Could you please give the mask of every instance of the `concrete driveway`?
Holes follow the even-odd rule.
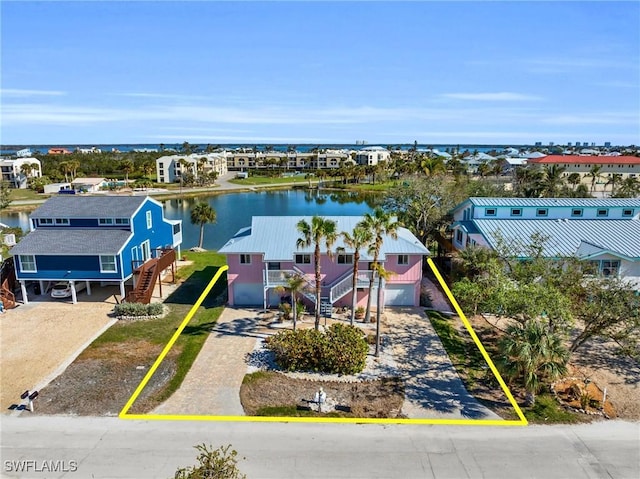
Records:
[[[85,291],[78,294],[78,303],[73,305],[70,300],[55,300],[46,295],[34,296],[28,305],[23,304],[0,315],[0,407],[3,413],[9,413],[8,406],[20,402],[20,394],[26,390],[39,390],[63,371],[91,342],[117,320],[108,316],[116,303],[114,295],[120,291],[116,286],[92,287],[92,295],[88,296]]]

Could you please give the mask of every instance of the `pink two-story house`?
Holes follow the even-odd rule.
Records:
[[[301,236],[296,225],[302,218],[311,223],[311,217],[291,216],[271,216],[267,217],[253,217],[251,226],[241,229],[218,251],[227,255],[229,306],[260,306],[267,307],[279,304],[284,293],[278,292],[277,288],[286,284],[287,276],[296,273],[303,275],[307,281],[307,294],[302,295],[310,310],[314,308],[315,271],[313,261],[314,244],[303,248],[296,248],[297,241]],[[398,228],[397,239],[385,237],[379,259],[386,270],[394,273],[384,285],[384,305],[419,306],[423,256],[430,254],[428,250],[407,228]],[[321,260],[322,302],[337,306],[351,306],[352,277],[354,250],[347,248],[340,236],[331,249],[335,253],[331,259],[327,254],[323,244]],[[367,300],[372,258],[365,250],[361,250],[357,285],[359,305],[365,305]],[[332,216],[323,218],[337,222],[337,232],[351,232],[362,217],[356,216]],[[373,288],[374,303],[377,296],[377,289]]]

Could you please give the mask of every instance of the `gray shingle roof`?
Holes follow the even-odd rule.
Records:
[[[569,256],[576,254],[582,242],[586,242],[631,258],[640,259],[640,220],[559,220],[547,219],[543,220],[485,219],[477,219],[473,221],[492,247],[496,247],[495,233],[499,230],[501,235],[508,241],[516,240],[528,244],[532,234],[539,232],[551,238],[545,244],[543,254],[549,257],[556,257]],[[523,256],[524,250],[519,252]]]
[[[247,228],[243,228],[220,249],[219,253],[264,253],[264,261],[284,261],[291,260],[294,253],[313,253],[314,245],[298,249],[295,244],[300,236],[296,226],[301,219],[311,222],[311,216],[269,216],[267,217],[253,217],[249,235]],[[385,254],[429,254],[428,250],[407,228],[399,228],[397,232],[398,239],[394,240],[389,237],[384,239],[380,259],[385,260]],[[357,223],[363,219],[359,216],[325,216],[324,218],[337,222],[337,232],[351,232]],[[340,236],[331,249],[335,250],[339,247],[344,247],[347,253],[353,251],[345,247],[343,240]],[[365,251],[360,251],[362,260],[371,259]]]
[[[640,199],[622,198],[606,198],[600,199],[578,198],[507,198],[485,197],[471,197],[468,201],[477,206],[511,206],[552,207],[556,206],[561,207],[640,207]]]
[[[28,234],[16,245],[10,251],[12,255],[22,254],[27,255],[51,255],[55,256],[70,255],[116,255],[132,234],[128,231],[112,229],[99,230],[95,229],[49,228],[38,228]]]
[[[58,196],[50,198],[30,215],[31,218],[107,218],[124,217],[129,218],[148,197],[142,196],[110,196],[91,196],[87,197],[71,196]]]

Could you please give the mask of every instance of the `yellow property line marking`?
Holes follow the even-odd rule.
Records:
[[[222,274],[229,269],[227,265],[220,267],[210,282],[200,296],[174,334],[134,392],[119,414],[120,419],[127,417],[127,413],[144,388],[166,356],[184,329],[193,317],[202,303]],[[151,415],[144,417],[149,419]]]
[[[432,260],[428,258],[428,263],[470,334],[518,415],[521,420],[469,419],[403,419],[381,418],[341,418],[319,417],[278,417],[256,416],[220,416],[196,415],[127,414],[129,410],[157,369],[171,348],[224,271],[228,269],[226,265],[221,267],[200,296],[153,365],[119,414],[119,418],[136,420],[191,421],[277,422],[308,423],[349,423],[435,425],[514,426],[527,425],[527,421],[512,395],[464,314],[455,300]]]

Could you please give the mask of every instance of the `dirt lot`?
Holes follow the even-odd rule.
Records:
[[[115,303],[113,295],[118,289],[114,287],[95,287],[90,297],[84,291],[78,295],[78,303],[74,305],[68,300],[53,300],[43,295],[26,305],[19,305],[16,309],[9,310],[0,316],[0,357],[1,379],[0,405],[4,413],[11,404],[19,403],[19,396],[24,391],[37,389],[60,373],[83,348],[115,320],[109,316]]]
[[[567,376],[582,379],[587,379],[597,385],[601,390],[607,389],[607,400],[613,404],[617,417],[624,420],[640,421],[640,363],[628,357],[618,356],[614,343],[605,341],[599,338],[594,338],[585,344],[572,355]],[[483,341],[483,336],[493,336],[495,332],[490,323],[480,316],[470,318],[474,328]],[[483,399],[488,403],[494,402],[498,409],[502,409],[504,401],[497,393],[499,389],[474,391],[474,395]],[[525,397],[516,390],[511,390],[519,402]],[[502,328],[506,327],[506,323],[497,324]],[[507,411],[508,407],[502,410]]]

